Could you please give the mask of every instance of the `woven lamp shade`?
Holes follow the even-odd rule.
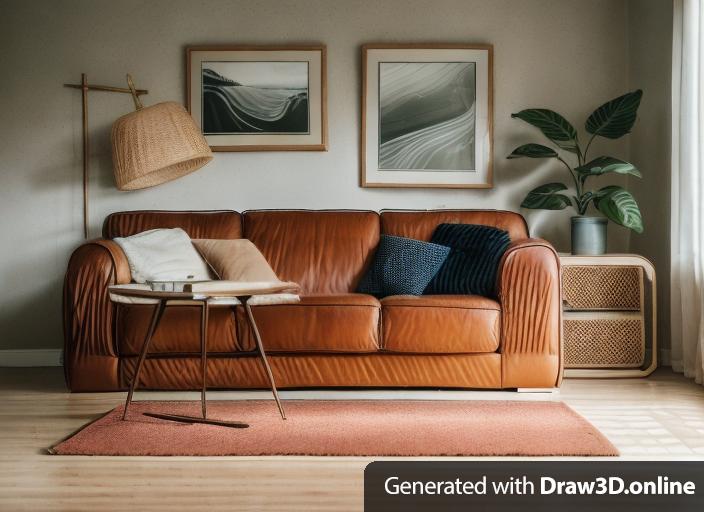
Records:
[[[193,119],[183,106],[175,102],[164,102],[138,110],[121,117],[113,124],[111,136],[114,172],[118,190],[134,190],[158,185],[179,178],[196,170],[208,163],[213,157],[208,144]]]

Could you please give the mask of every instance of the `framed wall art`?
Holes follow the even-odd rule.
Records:
[[[361,181],[362,187],[482,188],[492,188],[492,69],[493,47],[489,45],[437,44],[369,44],[362,47],[363,82],[362,87]]]
[[[216,46],[216,47],[187,47],[187,108],[201,129],[213,151],[325,151],[327,146],[326,73],[326,46]]]

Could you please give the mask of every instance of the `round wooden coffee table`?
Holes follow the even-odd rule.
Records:
[[[210,307],[225,306],[230,307],[244,305],[248,321],[254,334],[260,356],[275,400],[282,418],[286,419],[284,409],[278,395],[275,382],[251,308],[250,301],[253,297],[267,296],[266,305],[298,302],[298,295],[280,293],[291,290],[291,283],[274,284],[270,283],[254,283],[226,281],[187,284],[184,291],[157,291],[144,284],[132,284],[109,286],[110,299],[115,303],[130,304],[144,304],[155,305],[146,335],[141,348],[136,368],[130,384],[122,419],[125,421],[151,341],[166,307],[170,305],[191,306],[201,306],[200,322],[201,326],[200,335],[202,382],[201,395],[202,417],[196,417],[154,413],[143,413],[148,416],[173,421],[188,423],[200,423],[239,428],[247,428],[249,424],[238,421],[227,421],[207,418],[206,390],[207,386],[207,336]]]

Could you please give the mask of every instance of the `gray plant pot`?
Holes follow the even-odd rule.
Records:
[[[573,255],[600,255],[606,253],[607,229],[607,219],[603,217],[575,216],[571,218],[571,246]]]

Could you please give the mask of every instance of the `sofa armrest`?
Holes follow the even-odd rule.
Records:
[[[544,240],[531,238],[517,241],[511,244],[501,260],[498,277],[498,288],[502,311],[501,351],[502,355],[502,388],[549,388],[559,386],[562,378],[562,320],[560,272],[560,261],[554,248]]]
[[[113,326],[114,308],[110,301],[107,287],[114,284],[123,284],[131,282],[131,275],[127,258],[119,246],[113,241],[101,239],[87,242],[76,249],[70,258],[64,282],[63,303],[64,338],[64,368],[67,385],[71,391],[97,391],[118,389],[118,358],[113,336]]]

